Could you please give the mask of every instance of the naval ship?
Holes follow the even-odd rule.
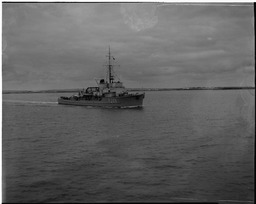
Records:
[[[127,91],[123,84],[120,80],[116,81],[113,68],[115,66],[112,61],[116,59],[111,55],[110,50],[110,46],[107,57],[108,58],[107,71],[107,75],[106,79],[96,80],[97,86],[93,87],[89,87],[85,89],[80,90],[77,94],[70,96],[71,97],[62,96],[58,98],[58,104],[70,105],[87,106],[109,107],[124,108],[137,108],[143,106],[143,100],[145,96],[145,93],[131,93]]]

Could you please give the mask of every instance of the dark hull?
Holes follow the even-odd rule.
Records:
[[[142,107],[143,104],[144,94],[135,94],[137,95],[132,95],[117,97],[104,97],[100,100],[96,99],[90,100],[72,100],[68,99],[58,98],[58,102],[59,104],[68,105],[87,106],[106,107],[112,107],[125,108]]]

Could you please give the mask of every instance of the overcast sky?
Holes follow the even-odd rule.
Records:
[[[3,90],[16,89],[14,90],[29,89],[34,90],[45,89],[81,88],[96,85],[94,79],[106,76],[106,68],[102,65],[105,63],[109,45],[119,67],[114,68],[126,87],[163,88],[170,88],[200,86],[254,86],[254,78],[255,74],[254,65],[254,29],[253,4],[213,4],[207,3],[203,5],[191,4],[131,3],[122,4],[118,3],[2,3],[2,70]]]

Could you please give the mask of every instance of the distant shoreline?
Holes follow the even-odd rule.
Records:
[[[255,87],[190,87],[188,88],[127,88],[128,91],[175,91],[192,90],[229,90],[248,89],[255,89]],[[82,89],[65,89],[63,90],[34,90],[36,91],[28,90],[4,90],[3,89],[2,94],[10,94],[35,93],[68,93],[77,92],[81,90]]]

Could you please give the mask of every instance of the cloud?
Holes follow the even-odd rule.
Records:
[[[125,24],[129,25],[131,29],[135,31],[139,31],[147,29],[154,27],[157,23],[158,22],[158,18],[156,14],[157,5],[155,4],[122,4],[121,7],[121,12],[123,15],[124,20]]]
[[[216,85],[226,84],[235,85],[241,80],[241,75],[245,77],[255,73],[251,69],[254,65],[254,33],[252,21],[253,17],[253,5],[231,7],[226,5],[213,7],[210,3],[205,6],[168,4],[161,6],[157,3],[129,3],[123,4],[113,3],[3,3],[3,29],[2,42],[3,62],[2,66],[3,72],[3,87],[13,86],[34,88],[37,80],[43,81],[36,88],[55,88],[55,86],[69,87],[73,86],[78,87],[87,83],[91,83],[93,78],[105,77],[106,71],[102,65],[106,62],[105,57],[110,44],[112,53],[121,67],[117,67],[116,71],[121,77],[127,86],[136,86],[140,83],[150,87],[164,86],[171,87],[204,85],[210,79],[215,79],[210,82]]]

